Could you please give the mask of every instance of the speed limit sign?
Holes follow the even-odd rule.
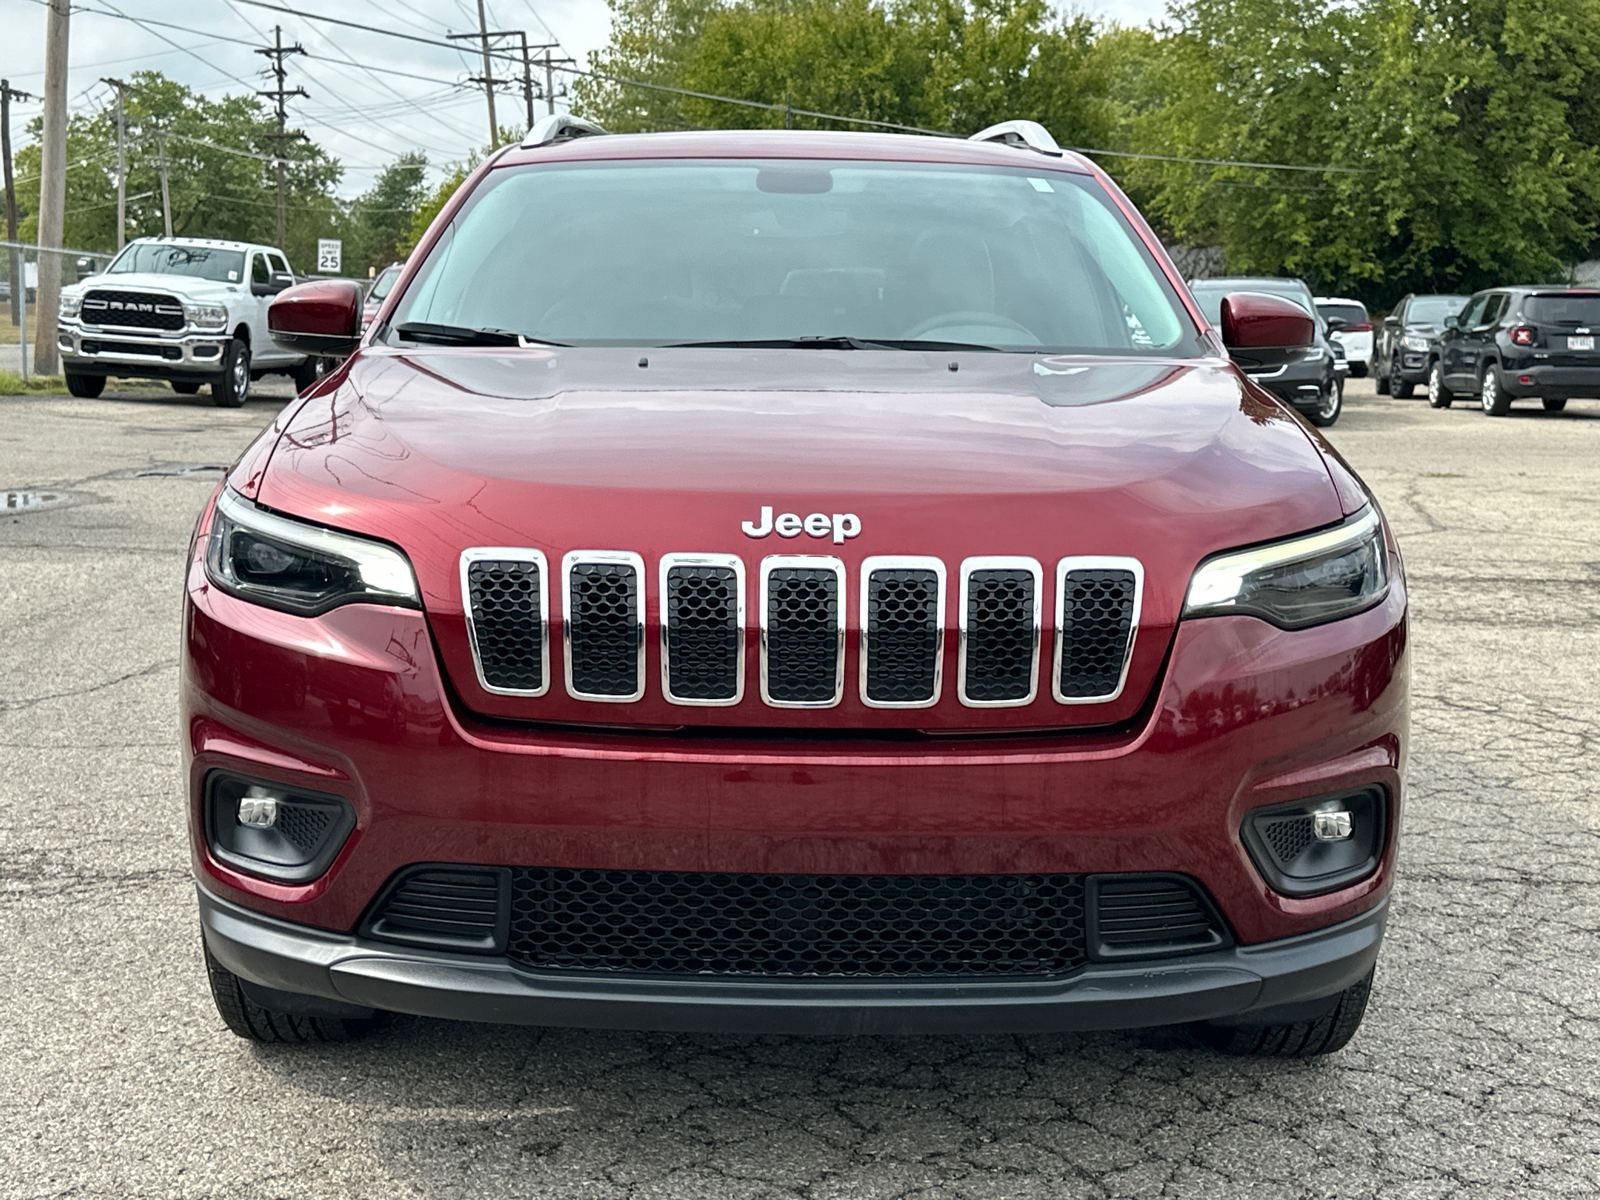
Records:
[[[319,273],[339,273],[342,269],[342,239],[319,239],[317,245],[317,268]]]

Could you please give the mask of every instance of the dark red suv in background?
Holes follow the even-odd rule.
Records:
[[[271,323],[284,344],[350,359],[285,411],[242,457],[198,522],[187,582],[182,700],[195,869],[210,978],[223,1019],[242,1037],[286,1041],[351,1037],[386,1010],[485,1021],[652,1029],[845,1033],[1063,1030],[1192,1023],[1211,1044],[1240,1053],[1313,1054],[1339,1049],[1361,1021],[1384,926],[1400,822],[1408,689],[1406,594],[1398,555],[1375,501],[1321,437],[1244,373],[1305,356],[1313,318],[1281,297],[1231,295],[1210,327],[1147,226],[1105,174],[1028,122],[1008,123],[969,140],[778,131],[614,136],[559,116],[483,164],[440,215],[364,336],[356,285],[330,280],[283,294]]]

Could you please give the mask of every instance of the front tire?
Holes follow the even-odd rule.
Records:
[[[1374,387],[1377,394],[1383,396],[1391,394],[1391,376],[1389,370],[1379,370],[1375,361],[1374,366]]]
[[[1414,385],[1402,378],[1400,364],[1391,360],[1389,380],[1389,388],[1392,396],[1402,399],[1411,399],[1414,394]]]
[[[1320,402],[1319,407],[1307,415],[1311,424],[1320,428],[1330,427],[1336,423],[1342,412],[1342,404],[1343,382],[1336,379],[1330,385],[1327,393]]]
[[[259,1043],[341,1043],[355,1040],[365,1035],[378,1023],[379,1017],[357,1019],[319,1016],[311,1017],[279,1012],[259,1006],[246,995],[237,976],[230,972],[218,962],[202,938],[202,946],[210,987],[218,1013],[229,1030],[242,1039]]]
[[[1491,362],[1484,367],[1480,387],[1480,404],[1485,415],[1498,417],[1507,415],[1510,410],[1512,399],[1503,389],[1498,364]]]
[[[106,383],[106,377],[102,375],[91,375],[69,372],[64,372],[65,384],[70,395],[80,398],[98,398],[102,393]]]
[[[1364,362],[1350,363],[1350,372],[1352,377],[1363,378],[1367,376],[1368,372],[1368,364]]]
[[[1330,1012],[1313,1020],[1272,1025],[1248,1026],[1198,1025],[1195,1031],[1200,1040],[1213,1049],[1228,1055],[1274,1058],[1308,1058],[1337,1052],[1351,1040],[1361,1024],[1368,1002],[1375,969],[1339,994]]]
[[[297,393],[302,393],[315,384],[326,372],[326,360],[316,357],[308,357],[294,369],[291,376]]]
[[[1428,401],[1431,407],[1438,409],[1449,409],[1453,402],[1454,394],[1444,383],[1442,364],[1438,359],[1429,365],[1428,382]]]
[[[223,355],[223,373],[211,381],[211,392],[213,405],[234,408],[242,406],[248,397],[251,379],[249,346],[239,338],[230,339]]]

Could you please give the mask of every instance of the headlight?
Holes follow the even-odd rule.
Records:
[[[1326,352],[1320,347],[1313,347],[1306,355],[1302,361],[1308,363],[1319,362],[1326,356]]]
[[[313,616],[345,603],[361,602],[420,607],[420,598],[412,569],[404,555],[392,547],[365,538],[303,523],[264,511],[226,489],[219,495],[207,546],[206,571],[211,582],[224,591],[261,605],[304,616]]]
[[[1338,527],[1250,549],[1226,553],[1203,562],[1192,577],[1184,608],[1186,618],[1237,613],[1255,615],[1283,629],[1298,629],[1346,617],[1373,607],[1386,596],[1389,581],[1382,525],[1370,505]]]
[[[75,319],[81,311],[82,297],[78,295],[67,295],[63,294],[60,298],[59,307],[59,319]]]
[[[207,328],[220,328],[226,325],[228,317],[226,307],[219,305],[197,304],[184,303],[184,311],[186,319],[193,326]]]
[[[1414,334],[1407,334],[1402,337],[1402,343],[1405,348],[1415,351],[1426,351],[1429,344],[1428,338]]]

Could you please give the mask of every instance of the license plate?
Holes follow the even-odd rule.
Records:
[[[1569,336],[1567,340],[1567,349],[1575,351],[1592,351],[1595,347],[1595,341],[1594,336]]]

